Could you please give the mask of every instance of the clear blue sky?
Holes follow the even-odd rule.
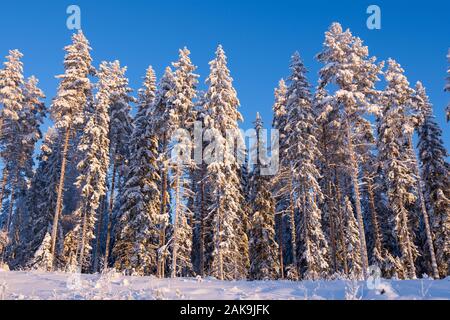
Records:
[[[290,56],[296,49],[300,52],[310,72],[310,82],[315,85],[320,66],[313,58],[320,51],[324,38],[324,33],[333,21],[337,21],[363,39],[369,47],[371,53],[382,60],[392,57],[402,64],[411,83],[421,80],[427,88],[437,117],[443,130],[446,147],[450,150],[450,138],[449,125],[445,123],[444,108],[450,100],[450,94],[443,91],[448,64],[446,58],[447,51],[450,46],[450,1],[378,1],[349,0],[343,1],[238,1],[230,0],[176,1],[112,1],[2,1],[0,8],[0,55],[4,57],[9,49],[18,48],[24,53],[25,72],[26,76],[34,74],[40,79],[42,88],[50,100],[56,92],[57,82],[54,76],[62,72],[63,48],[70,40],[71,31],[66,28],[66,8],[71,4],[80,5],[82,12],[82,28],[92,45],[94,62],[97,67],[101,61],[118,59],[129,68],[128,75],[132,88],[138,89],[147,66],[152,64],[160,77],[165,67],[177,58],[179,48],[186,46],[191,50],[193,62],[199,67],[198,72],[201,76],[202,85],[208,74],[208,63],[213,57],[216,46],[220,43],[224,46],[229,59],[229,65],[242,106],[241,111],[247,121],[241,126],[248,128],[259,110],[268,126],[271,122],[273,97],[273,90],[280,78],[287,76]],[[382,12],[382,30],[369,30],[366,26],[366,8],[371,4],[380,5]]]

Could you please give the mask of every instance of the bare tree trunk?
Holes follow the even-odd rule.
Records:
[[[366,171],[365,174],[365,178],[367,185],[367,190],[369,198],[369,206],[371,213],[371,217],[375,243],[375,247],[377,251],[381,254],[383,254],[383,248],[378,219],[376,210],[374,193],[373,190],[372,180],[368,175]]]
[[[103,267],[106,269],[108,268],[108,264],[110,247],[111,236],[112,222],[113,212],[115,197],[115,186],[117,171],[117,154],[113,155],[113,165],[112,178],[110,194],[109,200],[108,217],[108,223],[107,228],[105,248],[104,265]]]
[[[289,178],[289,202],[290,220],[291,236],[292,258],[292,262],[297,272],[300,270],[298,270],[297,255],[297,243],[296,234],[295,215],[294,202],[293,197],[293,193],[292,178]]]
[[[409,227],[407,214],[406,210],[403,206],[400,208],[402,220],[403,223],[402,223],[400,232],[402,233],[402,238],[404,239],[405,243],[400,245],[406,246],[407,254],[407,258],[409,266],[407,271],[408,271],[410,279],[416,279],[416,272],[412,250],[412,245],[409,232]]]
[[[359,185],[358,172],[358,163],[356,159],[356,155],[354,150],[350,128],[349,124],[347,122],[347,129],[348,149],[350,157],[350,173],[352,181],[355,197],[355,206],[358,224],[359,236],[359,247],[364,278],[366,279],[369,265],[368,260],[367,248],[365,234],[364,225],[361,206],[360,198],[361,198]]]
[[[10,230],[12,218],[14,205],[15,199],[15,192],[17,187],[18,177],[18,171],[17,171],[14,178],[11,188],[10,203],[9,202],[8,215],[6,229],[8,235]]]
[[[284,268],[283,249],[283,224],[283,215],[282,211],[279,215],[278,234],[279,249],[280,269],[280,273],[281,279],[284,279]]]
[[[338,220],[339,228],[340,240],[343,248],[345,249],[345,239],[344,222],[345,220],[343,216],[342,209],[342,195],[339,184],[339,180],[337,178],[337,173],[335,169],[335,175],[336,181],[335,188],[337,197],[338,207]],[[344,272],[347,276],[349,274],[349,270],[347,257],[345,251],[342,258],[343,262]]]
[[[65,133],[64,144],[62,155],[61,173],[58,187],[57,192],[57,199],[54,218],[53,222],[51,242],[51,269],[53,270],[54,266],[54,262],[56,254],[56,242],[58,230],[59,218],[61,213],[62,207],[63,196],[65,176],[67,161],[67,156],[68,150],[71,131],[71,124],[66,129]]]
[[[178,233],[180,214],[181,214],[180,209],[181,204],[180,201],[180,177],[181,173],[180,166],[182,165],[178,162],[176,172],[175,199],[175,214],[173,228],[174,228],[173,233],[173,240],[172,263],[172,273],[171,277],[176,279],[177,275],[177,271],[178,239]]]
[[[327,199],[329,214],[330,233],[331,247],[331,253],[330,251],[333,268],[333,272],[337,272],[337,263],[336,236],[335,223],[334,210],[332,209],[331,192],[332,188],[331,185],[331,181],[328,181],[328,190]]]
[[[8,178],[8,174],[9,174],[7,169],[5,167],[3,170],[3,175],[1,187],[0,194],[0,214],[2,211],[3,207],[3,203],[4,195]]]
[[[218,225],[218,234],[216,244],[216,249],[218,253],[219,274],[219,280],[223,281],[224,279],[223,260],[222,251],[220,247],[222,240],[221,236],[222,232],[222,217],[221,204],[220,197],[221,196],[217,195],[219,204],[217,210],[219,211],[217,212],[219,224]]]
[[[104,196],[103,195],[101,203],[101,206],[98,211],[99,211],[99,219],[97,227],[96,240],[95,253],[94,257],[93,270],[94,273],[98,271],[98,267],[100,255],[100,251],[101,235],[103,227],[103,218],[105,210],[106,204],[106,200]]]
[[[430,256],[433,276],[436,280],[440,278],[437,264],[431,231],[430,223],[429,221],[429,217],[426,206],[424,198],[419,167],[418,168],[418,163],[417,158],[413,150],[412,137],[410,134],[409,139],[409,149],[411,157],[413,161],[414,172],[417,178],[417,184],[418,196],[421,208],[422,215],[423,215],[426,234],[427,244],[429,251]]]
[[[82,227],[82,231],[80,239],[79,248],[79,260],[78,262],[80,273],[83,271],[84,255],[86,239],[87,225],[87,211],[89,210],[84,209],[83,216]]]
[[[200,208],[201,212],[200,213],[200,261],[200,273],[203,278],[205,274],[205,221],[204,221],[206,217],[204,203],[206,199],[205,198],[205,185],[203,180],[204,176],[204,165],[202,165],[202,178],[200,184],[200,201],[201,199]]]
[[[167,196],[167,169],[165,168],[165,164],[163,164],[162,172],[161,177],[161,189],[162,199],[161,204],[160,213],[162,217],[166,216],[166,210],[168,201]],[[165,278],[165,256],[163,252],[157,265],[158,266],[157,275],[161,278]],[[161,226],[159,243],[159,247],[162,248],[166,245],[166,227],[165,223]],[[165,134],[162,141],[163,149],[164,156],[167,152],[167,140]]]

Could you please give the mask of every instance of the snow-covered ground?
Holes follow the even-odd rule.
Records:
[[[212,279],[191,278],[187,279],[159,279],[151,277],[126,277],[112,272],[102,275],[85,275],[57,273],[23,272],[14,272],[0,271],[0,300],[25,299],[50,299],[55,300],[62,299],[66,300],[75,299],[109,299],[120,300],[127,299],[150,300],[160,299],[213,300],[219,299],[234,300],[260,300],[323,299],[450,299],[450,278],[437,281],[430,280],[396,281],[381,280],[380,282],[324,281],[314,282],[310,281],[296,282],[285,281],[251,282],[240,281],[232,282],[223,282]]]

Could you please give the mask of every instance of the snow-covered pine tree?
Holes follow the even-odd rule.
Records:
[[[19,115],[16,137],[15,148],[17,152],[15,158],[16,164],[15,168],[10,170],[11,173],[15,172],[17,178],[16,185],[11,187],[11,191],[10,212],[15,209],[15,216],[11,230],[16,234],[13,244],[13,249],[14,260],[10,265],[16,266],[25,263],[24,256],[28,238],[35,235],[28,235],[30,224],[24,223],[29,217],[30,212],[26,209],[26,198],[29,184],[33,176],[33,167],[34,163],[33,156],[36,144],[42,137],[40,127],[43,123],[46,111],[45,105],[42,101],[45,97],[41,89],[37,88],[38,80],[34,77],[30,77],[24,85],[23,91],[24,99],[22,109]],[[12,195],[16,195],[17,201],[14,201]]]
[[[261,174],[261,167],[267,164],[261,162],[260,152],[265,151],[263,138],[261,137],[263,126],[262,120],[258,112],[255,123],[256,137],[256,142],[255,146],[256,154],[256,163],[251,174],[250,189],[250,202],[252,205],[252,211],[250,215],[250,238],[249,242],[250,250],[250,271],[249,275],[251,280],[277,280],[280,276],[280,260],[278,256],[278,247],[275,236],[275,201],[272,195],[270,177]]]
[[[188,222],[193,214],[187,205],[192,196],[191,184],[189,175],[190,171],[194,164],[191,157],[193,148],[192,138],[194,121],[196,120],[195,107],[196,89],[199,76],[193,72],[198,68],[193,65],[189,57],[190,52],[186,47],[179,51],[179,60],[172,64],[174,68],[174,80],[172,90],[168,92],[169,100],[169,104],[172,109],[173,120],[167,133],[171,136],[173,145],[170,149],[172,154],[170,166],[171,187],[174,194],[174,218],[173,233],[171,241],[172,256],[171,259],[171,276],[174,278],[178,276],[187,276],[193,273],[191,260],[192,246],[192,227]]]
[[[132,90],[129,86],[129,81],[125,75],[127,68],[120,66],[120,61],[116,61],[103,63],[104,69],[103,75],[108,83],[105,93],[109,106],[109,115],[110,119],[109,136],[110,143],[109,147],[110,159],[110,170],[111,180],[109,186],[109,198],[107,226],[105,241],[104,267],[107,268],[109,264],[109,260],[110,252],[113,222],[113,214],[118,186],[125,175],[127,158],[129,157],[129,142],[133,129],[132,119],[130,114],[131,108],[130,104],[136,100],[130,95]]]
[[[417,197],[413,194],[416,181],[411,165],[412,161],[408,147],[409,141],[408,132],[412,131],[412,126],[407,109],[410,105],[412,91],[400,65],[395,60],[388,60],[389,67],[385,74],[387,86],[383,94],[383,104],[384,108],[378,121],[378,143],[379,159],[387,180],[389,203],[394,216],[392,218],[395,222],[394,230],[396,235],[397,244],[400,249],[400,257],[407,273],[407,278],[416,278],[415,262],[418,252],[413,240],[412,229],[410,222],[410,214],[406,207],[415,202]]]
[[[97,211],[100,205],[101,198],[106,195],[107,189],[106,181],[109,164],[109,148],[110,144],[109,135],[110,124],[108,100],[105,101],[102,89],[104,86],[108,88],[108,84],[102,83],[106,79],[101,79],[100,88],[96,101],[91,103],[91,107],[87,108],[85,116],[86,117],[84,129],[78,146],[78,150],[81,155],[81,159],[77,167],[79,175],[76,181],[76,185],[81,191],[81,200],[79,205],[79,209],[82,215],[82,230],[79,241],[79,250],[78,265],[81,270],[87,270],[91,264],[91,252],[92,248],[91,243],[95,237],[94,232]]]
[[[283,78],[281,79],[275,91],[275,101],[273,107],[273,122],[272,127],[279,131],[279,147],[278,154],[280,161],[280,168],[278,174],[274,177],[273,192],[276,203],[276,233],[279,249],[281,278],[284,279],[284,271],[287,253],[291,247],[287,245],[289,242],[288,236],[289,234],[288,230],[289,218],[286,214],[289,207],[289,195],[285,186],[285,182],[287,178],[287,169],[285,160],[286,140],[285,128],[286,126],[286,113],[287,87]]]
[[[157,276],[163,278],[165,275],[165,261],[168,255],[167,243],[166,242],[170,211],[170,196],[168,176],[169,170],[169,153],[170,137],[168,133],[169,129],[175,121],[170,101],[171,101],[175,82],[174,75],[170,67],[167,67],[159,85],[151,115],[152,117],[152,130],[158,138],[158,167],[160,178],[159,184],[160,190],[161,201],[158,225],[160,231],[158,257]]]
[[[29,212],[29,220],[25,223],[29,225],[30,229],[28,233],[27,246],[24,259],[27,268],[50,271],[49,266],[46,261],[50,253],[51,246],[49,247],[45,244],[46,238],[51,232],[53,218],[52,211],[55,205],[57,188],[59,177],[60,151],[60,135],[54,128],[50,128],[45,135],[43,143],[41,147],[41,152],[37,157],[39,164],[34,175],[27,193],[26,202],[26,207]],[[60,238],[57,247],[61,247],[62,238]],[[57,228],[61,231],[61,226]],[[40,261],[44,262],[42,265]]]
[[[51,108],[51,115],[56,127],[63,134],[62,143],[60,177],[57,192],[57,196],[56,205],[54,209],[54,217],[51,236],[52,236],[51,247],[52,256],[54,261],[56,254],[56,247],[58,232],[59,221],[62,209],[65,177],[67,162],[67,155],[73,135],[73,129],[83,123],[84,119],[83,114],[88,98],[91,94],[92,87],[89,76],[94,74],[95,71],[91,64],[92,60],[90,53],[91,48],[88,41],[81,30],[72,36],[72,44],[65,47],[66,55],[64,59],[64,65],[65,73],[57,77],[61,80],[58,89],[57,95],[54,99]]]
[[[156,77],[152,67],[148,67],[142,88],[139,92],[138,109],[134,122],[134,128],[131,140],[132,147],[128,173],[125,185],[121,195],[122,201],[120,227],[112,253],[114,257],[116,269],[129,273],[143,276],[156,274],[157,258],[157,251],[159,239],[159,233],[157,228],[160,205],[160,197],[158,183],[159,179],[157,163],[157,138],[152,131],[151,118],[151,112],[155,98],[156,86]]]
[[[51,270],[52,266],[51,243],[51,236],[48,231],[45,235],[43,240],[40,246],[29,263],[29,268],[33,270],[43,271],[47,271]]]
[[[286,128],[287,142],[287,157],[289,161],[290,171],[293,181],[293,192],[295,196],[295,210],[299,216],[295,218],[296,226],[294,230],[297,235],[296,252],[300,276],[307,279],[317,279],[323,276],[328,270],[328,245],[322,230],[321,215],[317,202],[324,198],[318,182],[320,175],[316,164],[320,156],[317,139],[318,127],[312,107],[310,86],[306,78],[307,71],[297,51],[292,57],[291,68],[292,75],[289,77],[286,108],[287,112]]]
[[[234,148],[234,142],[226,138],[227,131],[233,135],[239,131],[237,122],[242,120],[242,116],[237,109],[240,104],[235,90],[232,85],[233,80],[230,75],[225,54],[223,48],[219,44],[215,59],[210,62],[210,74],[207,80],[208,90],[205,95],[205,139],[211,141],[214,146],[214,155],[209,159],[204,159],[208,164],[206,178],[206,183],[211,203],[209,210],[212,222],[210,230],[212,242],[211,265],[209,274],[221,280],[230,280],[236,278],[236,262],[242,253],[239,249],[238,238],[240,225],[239,216],[242,212],[240,206],[242,198],[240,191],[239,166]]]
[[[374,57],[370,59],[368,49],[358,37],[353,36],[349,30],[344,31],[339,23],[333,23],[326,34],[323,51],[317,55],[317,59],[325,65],[320,71],[319,87],[338,86],[332,97],[337,101],[334,105],[343,116],[340,129],[343,136],[344,145],[342,147],[346,154],[348,166],[346,171],[352,188],[359,233],[360,247],[363,271],[366,277],[368,265],[368,258],[361,202],[361,195],[359,184],[360,160],[354,146],[358,144],[354,135],[354,128],[363,120],[366,115],[377,111],[376,104],[372,101],[376,95],[375,84],[384,64],[376,65]]]
[[[0,70],[0,90],[1,120],[0,135],[1,155],[4,164],[3,171],[3,178],[0,197],[0,212],[2,209],[4,194],[8,179],[13,190],[17,184],[19,179],[19,166],[17,157],[20,152],[20,147],[17,142],[21,124],[20,119],[24,101],[23,85],[24,87],[23,64],[21,61],[23,54],[17,50],[11,50],[8,55],[4,64],[4,68]],[[5,231],[9,232],[12,216],[12,210],[10,210],[5,227]],[[13,199],[14,194],[11,192]],[[9,206],[11,207],[11,200]],[[12,204],[14,203],[14,198]]]
[[[445,91],[450,92],[450,65],[447,71],[447,82],[445,87]],[[449,103],[446,109],[446,114],[447,122],[450,121],[450,103]],[[450,63],[450,48],[447,55],[448,62]]]
[[[360,279],[362,276],[362,269],[360,253],[359,248],[359,233],[352,205],[348,197],[345,197],[344,202],[344,210],[345,232],[345,244],[344,248],[348,267],[349,276],[353,279]]]
[[[449,166],[445,159],[449,156],[442,140],[442,132],[434,116],[431,103],[422,84],[419,81],[416,86],[415,105],[423,121],[418,129],[418,153],[420,161],[422,182],[424,183],[424,195],[430,215],[431,232],[434,236],[434,247],[436,251],[436,258],[438,266],[438,270],[441,277],[446,277],[449,273],[450,257],[450,189]]]

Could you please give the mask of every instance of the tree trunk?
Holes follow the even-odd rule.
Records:
[[[365,178],[367,185],[367,190],[369,198],[369,206],[371,214],[372,225],[373,229],[375,246],[376,250],[381,254],[383,254],[383,248],[379,225],[378,220],[375,203],[375,199],[373,189],[372,180],[368,175],[366,171],[365,173]]]
[[[284,279],[284,268],[283,249],[283,213],[280,213],[279,216],[278,233],[279,249],[280,269],[280,275],[281,279]]]
[[[221,196],[217,195],[218,199],[217,200],[219,203],[217,210],[219,211],[217,212],[218,218],[218,231],[217,229],[218,234],[216,242],[216,249],[218,253],[219,280],[223,281],[224,279],[223,260],[222,251],[220,247],[222,240],[221,236],[222,232],[222,214],[220,197]]]
[[[293,193],[292,178],[289,178],[289,202],[290,220],[291,236],[292,258],[292,263],[298,273],[299,269],[298,268],[297,257],[297,243],[296,234],[295,217],[295,213],[293,197]]]
[[[173,228],[174,228],[173,233],[173,240],[172,263],[172,272],[171,277],[176,279],[177,275],[177,271],[178,239],[178,234],[179,222],[181,211],[180,213],[181,207],[180,198],[180,178],[181,172],[180,168],[181,164],[178,162],[176,172],[175,199],[175,214]]]
[[[0,213],[2,212],[3,208],[3,203],[4,195],[8,178],[8,171],[5,167],[3,170],[3,176],[0,193]]]
[[[84,255],[86,239],[87,225],[87,217],[88,213],[86,212],[89,210],[84,209],[83,215],[82,228],[82,232],[80,237],[79,250],[79,260],[78,262],[80,273],[83,271]]]
[[[350,131],[350,127],[347,122],[347,129],[348,149],[350,157],[350,173],[352,181],[354,191],[355,199],[355,206],[358,224],[359,238],[359,243],[362,267],[363,271],[363,275],[365,279],[367,279],[368,265],[369,267],[367,249],[363,219],[360,198],[361,198],[359,185],[358,172],[358,165]]]
[[[200,273],[203,278],[205,274],[205,221],[204,221],[206,217],[204,204],[205,200],[205,195],[204,172],[204,165],[202,165],[202,178],[200,184],[200,201],[201,199],[200,208],[201,212],[200,213],[200,253],[200,264],[199,262],[200,268]]]
[[[343,262],[344,272],[347,276],[349,273],[348,262],[346,252],[345,239],[344,222],[345,220],[343,216],[342,209],[342,195],[339,184],[339,180],[337,178],[337,173],[335,169],[335,176],[336,180],[335,189],[337,197],[338,209],[338,221],[339,227],[340,241],[344,250],[342,260]]]
[[[59,219],[61,212],[62,208],[63,194],[64,188],[65,174],[67,162],[67,156],[70,138],[71,130],[71,124],[66,129],[64,141],[64,145],[62,153],[62,158],[61,171],[59,183],[57,191],[57,199],[54,218],[53,222],[51,242],[51,269],[53,270],[54,266],[54,262],[56,254],[56,244],[58,229]]]
[[[413,161],[414,172],[417,178],[417,188],[418,196],[421,208],[422,215],[423,215],[426,234],[427,242],[428,247],[430,256],[433,275],[434,279],[439,279],[439,273],[435,253],[429,218],[423,194],[423,191],[421,181],[420,170],[419,170],[417,158],[413,150],[412,137],[410,134],[409,139],[409,149],[410,155]]]
[[[400,244],[404,246],[406,245],[407,255],[406,259],[407,258],[409,266],[407,271],[409,274],[410,279],[416,279],[416,272],[412,250],[412,245],[410,237],[409,230],[408,219],[406,210],[403,206],[400,208],[400,212],[402,220],[401,230],[400,231],[405,242],[405,244]]]
[[[101,235],[103,227],[103,218],[106,207],[106,200],[104,196],[102,198],[101,205],[98,211],[99,213],[99,219],[97,227],[96,240],[95,252],[94,256],[93,271],[94,273],[99,271],[98,269],[99,259],[101,254],[100,252],[101,248],[100,247],[101,239]]]
[[[161,177],[161,190],[162,198],[160,212],[161,216],[164,217],[166,216],[166,210],[168,201],[167,196],[167,169],[165,168],[165,164],[163,164],[162,172]],[[158,267],[157,273],[160,278],[165,278],[165,256],[164,252],[161,252],[160,260],[157,265]],[[162,250],[166,243],[166,224],[164,223],[161,227],[160,233],[159,246]],[[164,158],[167,152],[167,140],[165,134],[162,142]]]
[[[115,192],[115,186],[117,171],[117,156],[115,153],[113,156],[113,165],[112,178],[110,194],[109,201],[108,216],[108,220],[106,238],[105,248],[104,265],[104,269],[108,269],[108,265],[110,246],[111,234],[112,222],[113,212],[115,197],[114,198]]]
[[[328,190],[327,199],[329,215],[330,232],[331,248],[331,252],[330,252],[333,269],[333,273],[337,271],[337,259],[336,240],[336,236],[334,210],[332,207],[332,203],[331,198],[332,193],[331,180],[329,180],[328,183]],[[328,178],[331,179],[331,177]]]
[[[18,177],[18,170],[16,169],[17,171],[14,178],[11,188],[10,203],[9,202],[8,215],[6,229],[8,235],[10,230],[12,218],[14,205],[15,199],[15,192],[17,187]]]

